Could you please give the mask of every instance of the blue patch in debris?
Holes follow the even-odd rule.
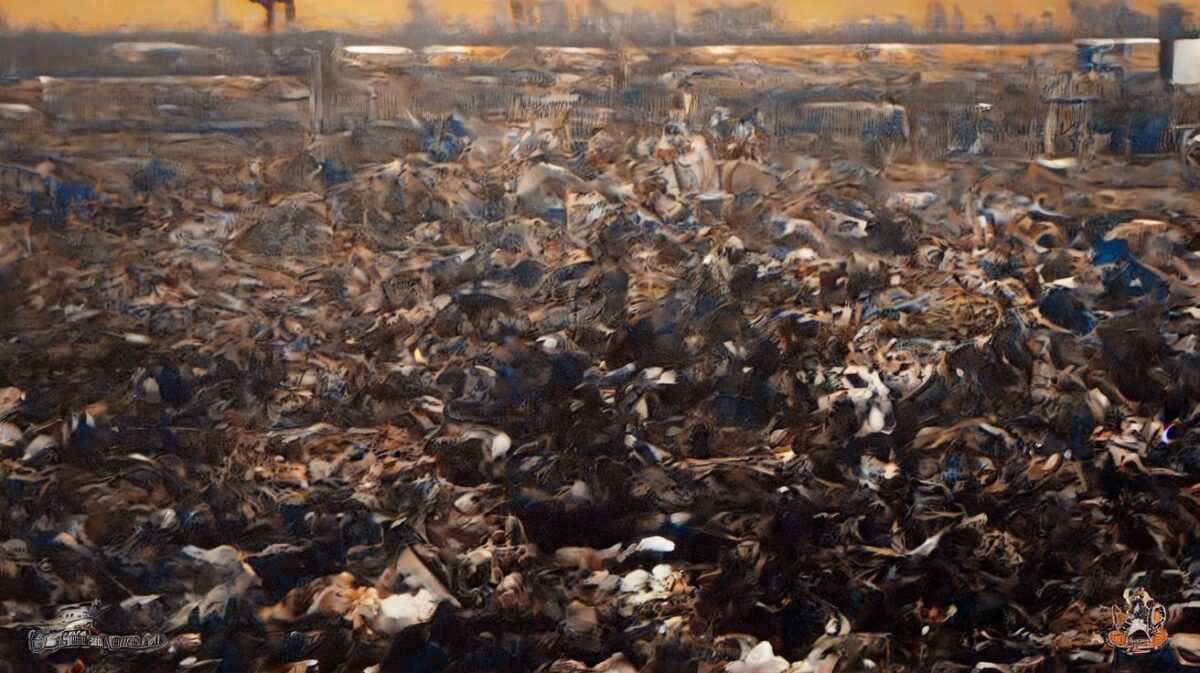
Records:
[[[455,137],[460,138],[468,137],[469,133],[468,129],[464,125],[457,117],[451,117],[447,126],[449,130]]]
[[[312,346],[312,339],[308,336],[298,336],[289,346],[291,350],[298,352],[305,352]]]
[[[951,488],[958,482],[966,478],[967,473],[963,465],[963,458],[961,454],[955,453],[950,456],[942,473],[944,483]]]
[[[175,176],[176,172],[170,165],[157,159],[152,159],[133,176],[133,184],[138,190],[146,192],[151,191],[165,184]]]
[[[1093,265],[1098,266],[1102,266],[1127,261],[1133,261],[1128,242],[1122,239],[1114,239],[1099,242],[1093,248],[1094,254],[1092,260]]]
[[[340,165],[336,163],[328,161],[317,161],[321,170],[321,174],[327,184],[334,185],[349,182],[353,176]]]
[[[96,198],[96,194],[91,188],[86,185],[61,181],[57,181],[53,190],[55,202],[64,208],[78,203]]]
[[[458,159],[465,147],[465,143],[461,140],[449,134],[445,134],[441,137],[436,139],[431,136],[428,138],[426,146],[430,154],[439,162],[450,162]]]
[[[978,137],[978,128],[974,120],[969,117],[961,118],[953,125],[952,130],[954,138],[953,146],[960,151],[968,151],[974,144]]]
[[[1088,312],[1084,306],[1069,290],[1057,288],[1047,293],[1039,302],[1038,307],[1042,315],[1052,323],[1080,335],[1090,333],[1094,328],[1097,320]]]
[[[1170,288],[1169,283],[1163,280],[1152,271],[1138,262],[1131,261],[1118,268],[1110,270],[1105,274],[1104,281],[1106,289],[1122,293],[1129,297],[1140,297],[1147,296],[1155,300],[1165,299],[1169,293]]]
[[[48,218],[53,221],[61,221],[68,212],[79,212],[87,202],[98,199],[96,192],[86,185],[54,179],[49,179],[47,183],[49,190],[49,196],[38,192],[28,192],[29,204],[32,212],[38,214],[39,219]]]
[[[884,138],[905,138],[905,115],[901,110],[896,110],[885,119],[864,122],[862,131],[864,139],[871,140],[878,140]]]
[[[1158,116],[1134,118],[1129,127],[1129,138],[1130,150],[1134,153],[1155,153],[1160,151],[1162,140],[1170,122],[1170,115],[1158,115]]]

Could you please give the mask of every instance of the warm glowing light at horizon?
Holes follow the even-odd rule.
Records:
[[[81,31],[154,28],[213,29],[213,0],[86,0],[5,0],[0,11],[10,25]],[[408,0],[395,0],[381,3],[376,0],[297,0],[300,28],[391,28],[409,20]],[[927,0],[852,0],[835,4],[813,0],[776,0],[775,5],[793,24],[818,24],[858,17],[887,17],[901,14],[917,27],[923,23]],[[1068,0],[1008,0],[1002,4],[980,0],[957,0],[970,26],[981,26],[987,13],[993,14],[1001,27],[1017,27],[1021,18],[1039,20],[1048,7],[1059,24],[1069,21]],[[506,0],[426,0],[426,9],[450,24],[462,20],[476,27],[486,26],[493,18],[506,12]],[[263,19],[262,8],[248,0],[216,0],[222,26],[243,30],[259,30]],[[660,11],[672,5],[662,0],[608,0],[605,4],[615,11],[648,10]],[[715,0],[683,0],[674,7],[677,15],[685,20],[696,8],[716,5]],[[1134,0],[1133,6],[1152,15],[1158,3],[1154,0]],[[1186,0],[1183,4],[1200,15],[1200,0]],[[573,8],[586,6],[588,0],[566,0]],[[948,11],[957,3],[953,0],[942,0]]]

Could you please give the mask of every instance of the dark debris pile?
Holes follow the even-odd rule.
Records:
[[[1153,659],[1157,671],[1200,656],[1200,554],[1196,406],[1200,399],[1200,263],[1195,215],[1148,207],[1125,211],[1080,195],[1088,188],[1026,165],[963,166],[930,174],[726,150],[679,124],[645,138],[609,130],[573,147],[551,131],[530,132],[505,144],[458,120],[449,124],[326,136],[303,152],[269,154],[245,145],[233,171],[183,162],[202,140],[179,139],[178,158],[135,165],[98,159],[7,166],[0,244],[0,494],[0,596],[6,640],[0,670],[34,670],[24,637],[56,605],[101,600],[108,608],[96,626],[111,633],[165,632],[170,647],[148,653],[64,650],[49,659],[111,671],[249,671],[777,673],[1112,670],[1102,634],[1126,587],[1141,586],[1169,609],[1171,645]],[[408,154],[347,165],[335,157],[409,144]]]

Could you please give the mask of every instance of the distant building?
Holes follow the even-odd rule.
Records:
[[[692,26],[694,31],[701,33],[729,33],[748,34],[773,29],[777,25],[779,17],[773,5],[763,3],[731,4],[721,3],[715,7],[699,9],[695,12]]]
[[[428,8],[425,0],[410,0],[408,4],[409,12],[409,17],[408,26],[416,28],[427,27],[431,25],[433,17]]]
[[[542,0],[538,5],[538,17],[537,22],[538,26],[544,30],[566,30],[569,26],[569,15],[567,6],[564,0]]]
[[[512,27],[519,28],[526,28],[535,25],[537,20],[537,8],[533,0],[509,0],[508,7],[509,10],[508,15]]]
[[[594,6],[577,16],[573,24],[578,32],[592,32],[659,35],[672,33],[677,28],[674,13],[662,11],[617,12],[613,11],[595,11]]]

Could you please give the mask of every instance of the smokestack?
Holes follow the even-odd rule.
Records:
[[[214,27],[219,27],[221,22],[220,11],[220,0],[212,0],[211,19]]]

